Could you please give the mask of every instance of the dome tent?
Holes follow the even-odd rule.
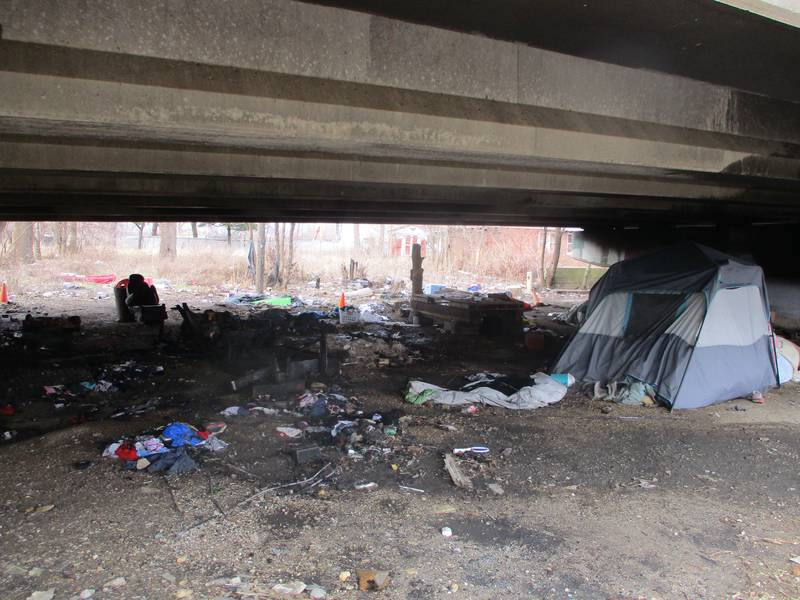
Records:
[[[591,290],[585,320],[562,352],[553,371],[571,374],[581,382],[640,381],[652,387],[660,401],[675,409],[700,407],[746,395],[779,384],[774,341],[769,322],[769,304],[761,268],[699,244],[682,242],[613,265]]]

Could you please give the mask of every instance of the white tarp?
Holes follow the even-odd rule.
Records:
[[[510,409],[525,410],[531,410],[552,404],[562,400],[568,389],[562,384],[543,373],[537,373],[532,376],[532,385],[524,387],[510,396],[489,387],[479,387],[469,391],[449,390],[426,382],[415,380],[410,381],[407,397],[418,397],[423,394],[426,401],[432,401],[437,404],[452,405],[483,404]]]

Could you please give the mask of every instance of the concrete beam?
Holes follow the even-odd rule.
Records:
[[[792,102],[770,101],[773,111],[770,117],[754,122],[750,116],[763,97],[701,82],[568,56],[522,45],[339,9],[284,0],[239,0],[235,10],[214,0],[143,0],[133,3],[122,0],[61,0],[56,6],[49,0],[0,0],[0,17],[4,39],[129,55],[365,84],[581,112],[686,128],[800,143],[800,113]]]
[[[246,221],[287,213],[313,220],[314,205],[283,205],[313,184],[324,190],[312,198],[324,218],[420,221],[442,219],[503,222],[611,218],[632,221],[669,215],[672,221],[730,215],[740,219],[758,213],[793,215],[800,186],[800,112],[797,105],[687,80],[568,57],[524,46],[346,11],[286,1],[244,0],[231,15],[219,2],[120,2],[31,0],[23,4],[0,0],[0,91],[0,213],[22,217],[52,210],[71,217],[116,218],[151,211],[163,219],[178,218],[176,210],[209,217],[235,213]],[[354,190],[385,191],[386,186],[406,190],[401,209],[383,194],[369,206],[354,195]],[[198,177],[219,178],[220,186],[202,189]],[[429,193],[431,189],[454,194],[454,202]],[[251,191],[240,191],[244,179],[258,182]],[[461,202],[470,188],[475,202]]]

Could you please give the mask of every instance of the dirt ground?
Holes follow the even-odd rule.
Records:
[[[179,316],[171,311],[164,342],[143,325],[115,323],[113,300],[80,290],[73,295],[22,295],[2,317],[1,357],[5,365],[2,403],[11,402],[18,409],[12,417],[0,417],[0,431],[15,430],[16,438],[0,446],[0,598],[27,600],[34,592],[54,590],[54,598],[145,599],[270,599],[272,585],[295,580],[324,587],[328,598],[418,599],[621,598],[800,598],[800,581],[789,558],[800,555],[800,387],[791,384],[767,394],[763,406],[742,399],[695,411],[671,412],[659,407],[626,407],[594,401],[575,387],[560,403],[524,413],[482,407],[476,414],[402,402],[409,376],[442,385],[479,370],[525,375],[547,367],[568,331],[545,316],[553,307],[540,308],[529,317],[554,332],[541,351],[527,351],[521,343],[472,335],[446,335],[436,329],[370,325],[349,336],[339,376],[314,379],[338,388],[365,412],[403,410],[396,436],[385,436],[351,456],[330,445],[322,446],[322,461],[297,466],[288,451],[312,442],[281,439],[275,427],[295,425],[299,418],[290,414],[221,417],[221,409],[253,400],[249,392],[233,393],[228,382],[253,367],[259,355],[232,361],[213,353],[193,352],[177,342]],[[121,469],[119,461],[100,458],[108,442],[176,420],[197,424],[223,420],[228,428],[219,437],[231,445],[224,452],[198,455],[200,471],[172,478]],[[82,382],[103,366],[132,360],[143,368],[143,375],[116,393],[92,393],[57,410],[41,386]],[[68,349],[21,348],[16,332],[25,313],[82,315],[82,332]],[[455,447],[489,446],[488,456],[461,459],[475,486],[471,492],[454,487],[443,467],[443,456]],[[402,340],[413,360],[396,366],[377,367],[368,349],[387,337]],[[184,299],[199,308],[217,308],[215,291],[166,291],[167,306]],[[358,591],[356,571],[369,568],[389,571],[390,581],[383,591]],[[119,409],[157,399],[157,409],[111,419]],[[239,504],[259,490],[309,479],[328,463],[322,475],[305,485],[288,485]],[[377,483],[374,492],[354,490],[361,481]],[[500,484],[502,495],[489,490],[488,484]]]

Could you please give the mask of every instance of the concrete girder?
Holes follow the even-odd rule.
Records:
[[[772,111],[761,119],[752,119],[754,112],[761,115],[764,97],[688,79],[582,59],[527,46],[335,8],[284,0],[239,0],[235,10],[214,0],[141,0],[133,4],[125,0],[61,0],[57,6],[48,0],[0,0],[0,15],[4,39],[120,54],[319,78],[325,81],[350,82],[595,114],[625,119],[797,143],[800,139],[800,117],[794,103],[767,99]],[[120,70],[119,64],[108,64],[107,71]],[[170,79],[181,79],[174,73],[166,73]]]
[[[313,219],[314,205],[284,207],[292,197],[305,202],[302,191],[310,180],[323,191],[315,196],[317,216],[332,220],[374,219],[437,222],[448,210],[452,221],[479,222],[480,214],[497,222],[597,219],[704,219],[712,216],[793,215],[800,186],[800,112],[797,105],[697,82],[564,56],[519,45],[325,7],[268,0],[247,0],[230,16],[218,2],[110,2],[18,3],[0,0],[4,39],[0,41],[0,213],[19,217],[47,212],[72,218],[109,218],[113,198],[124,199],[112,212],[118,218],[152,211],[151,218],[179,218],[176,208],[207,218],[236,213],[243,220],[257,220],[288,211]],[[388,187],[406,190],[399,206],[382,199],[343,205],[355,189],[374,191]],[[420,204],[433,188],[462,197],[472,187],[476,201],[464,208],[441,197]],[[244,177],[262,182],[258,195],[235,191]],[[220,180],[211,192],[196,183],[204,175]],[[92,29],[74,21],[92,9]],[[138,189],[129,175],[149,177]],[[190,188],[198,200],[193,206],[184,196]]]

